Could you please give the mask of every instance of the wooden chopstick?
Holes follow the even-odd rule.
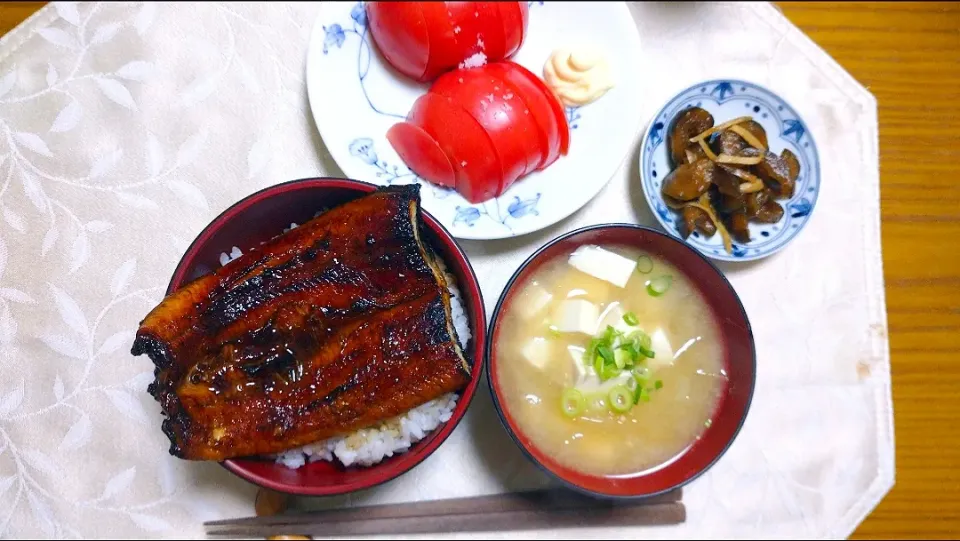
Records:
[[[459,531],[494,531],[595,526],[658,525],[682,523],[685,519],[685,508],[681,502],[682,492],[678,490],[637,502],[613,502],[591,498],[563,489],[550,489],[534,491],[442,500],[330,510],[264,517],[252,517],[204,523],[209,536],[264,537],[279,535],[337,536],[376,535],[402,535]]]

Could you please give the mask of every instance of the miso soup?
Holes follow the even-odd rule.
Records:
[[[566,257],[558,257],[540,267],[520,288],[503,314],[497,343],[498,379],[501,400],[519,427],[538,449],[565,466],[588,474],[608,476],[639,473],[666,463],[689,447],[708,425],[727,382],[719,333],[711,310],[689,279],[666,261],[623,247],[582,246]]]

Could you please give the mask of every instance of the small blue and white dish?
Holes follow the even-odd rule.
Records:
[[[737,80],[725,79],[706,81],[692,86],[679,93],[662,107],[651,121],[643,138],[639,167],[644,195],[656,218],[669,234],[682,238],[678,225],[678,212],[665,205],[661,190],[662,182],[672,169],[669,157],[668,131],[675,116],[688,107],[700,107],[709,112],[717,124],[742,116],[752,116],[766,131],[770,151],[778,154],[785,148],[790,150],[798,157],[801,167],[793,197],[788,200],[777,200],[785,210],[783,218],[776,224],[749,223],[751,242],[742,244],[734,242],[732,253],[725,251],[720,234],[707,238],[695,231],[685,241],[707,256],[718,260],[740,262],[755,260],[771,255],[782,249],[797,236],[810,218],[817,201],[820,185],[820,164],[816,145],[806,125],[793,108],[783,99],[769,90],[756,84]]]

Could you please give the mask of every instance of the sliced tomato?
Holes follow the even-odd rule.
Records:
[[[439,185],[455,189],[456,182],[454,169],[448,158],[436,140],[418,126],[404,121],[393,125],[386,133],[386,138],[396,151],[403,162],[415,173],[422,178]]]
[[[503,183],[498,189],[498,194],[504,191],[519,178],[535,169],[542,157],[539,134],[539,129],[529,114],[523,114],[526,107],[514,89],[484,67],[479,68],[458,70],[443,74],[431,87],[430,92],[446,96],[454,103],[458,104],[476,120],[486,131],[494,145],[503,170]]]
[[[540,132],[543,151],[541,160],[536,166],[535,170],[541,170],[556,161],[560,154],[560,143],[559,126],[554,112],[546,97],[538,87],[534,84],[518,69],[519,65],[512,62],[500,62],[488,65],[488,69],[499,76],[502,80],[513,86],[517,94],[526,106],[524,113],[532,117]]]
[[[418,99],[411,110],[408,119],[412,123],[422,128],[441,148],[453,167],[456,179],[455,186],[457,191],[472,203],[478,203],[495,196],[502,183],[502,169],[493,143],[482,126],[458,105],[441,95],[429,91]]]
[[[517,52],[522,44],[526,31],[526,14],[527,6],[526,2],[498,2],[497,5],[500,11],[504,31],[505,41],[505,47],[504,58],[509,58]]]
[[[497,2],[475,2],[475,10],[472,15],[476,24],[476,42],[477,50],[483,52],[488,61],[498,61],[506,57],[506,49],[505,31],[501,11]],[[457,36],[467,39],[469,44],[471,40],[464,31]],[[471,14],[467,13],[465,18],[469,20]]]
[[[549,104],[557,120],[560,138],[560,155],[566,155],[569,147],[570,134],[564,107],[552,90],[537,76],[522,66],[512,62],[507,62],[516,66],[516,71],[521,74],[529,80],[536,86]]]
[[[504,44],[503,29],[499,10],[493,4],[482,2],[422,2],[422,9],[428,29],[431,54],[422,80],[429,81],[447,71],[457,69],[464,61],[481,52],[486,59],[498,60],[503,57]]]
[[[387,19],[382,13],[399,10],[385,10],[381,7],[371,10],[380,16],[381,22],[376,26],[371,25],[370,29],[378,46],[390,64],[403,62],[395,67],[404,74],[411,73],[410,69],[403,70],[400,66],[419,62],[425,58],[424,70],[413,78],[422,81],[430,81],[443,73],[458,68],[464,61],[481,52],[488,62],[498,61],[506,57],[506,35],[519,33],[522,42],[522,18],[514,12],[509,29],[504,23],[502,6],[497,2],[417,2],[427,36],[425,57],[423,52],[414,58],[403,49],[387,53],[386,47],[397,40],[386,40],[382,46],[377,34],[402,34],[410,23],[408,18]],[[422,34],[417,30],[416,40],[421,40]],[[520,46],[518,41],[511,54]]]
[[[427,68],[430,52],[428,28],[421,10],[421,2],[377,2],[366,2],[366,11],[368,27],[376,45],[388,63],[401,73],[419,81]]]

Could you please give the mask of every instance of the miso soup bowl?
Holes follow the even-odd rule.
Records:
[[[281,492],[312,496],[339,495],[371,487],[393,479],[412,469],[433,453],[448,437],[463,417],[481,378],[486,325],[484,304],[475,273],[465,254],[449,232],[429,213],[421,209],[424,238],[443,259],[449,272],[456,276],[472,337],[464,353],[471,364],[471,381],[461,392],[451,418],[408,449],[369,467],[355,465],[348,467],[325,461],[316,461],[294,470],[262,457],[238,458],[221,462],[226,469],[249,482]],[[206,227],[188,249],[177,266],[166,293],[171,294],[195,278],[209,273],[220,266],[221,255],[237,247],[244,252],[283,232],[292,223],[303,224],[311,219],[317,211],[334,207],[375,191],[378,186],[360,181],[335,178],[309,178],[275,185],[248,196],[227,209]]]
[[[560,236],[539,249],[524,262],[509,281],[495,308],[487,338],[487,378],[501,422],[509,434],[530,460],[547,473],[572,489],[596,497],[614,499],[639,499],[655,496],[685,485],[706,471],[718,460],[734,441],[747,415],[755,386],[756,372],[755,344],[747,315],[734,289],[721,272],[699,252],[679,240],[650,228],[631,224],[606,224],[585,227]],[[503,315],[511,309],[511,304],[532,275],[545,263],[566,256],[580,246],[590,244],[604,246],[633,248],[666,260],[683,273],[696,286],[715,317],[722,343],[723,361],[728,378],[708,427],[681,455],[664,464],[634,475],[598,476],[581,472],[561,464],[539,448],[523,431],[502,396],[498,376],[501,363],[511,362],[511,358],[500,358],[496,347],[500,334]]]

